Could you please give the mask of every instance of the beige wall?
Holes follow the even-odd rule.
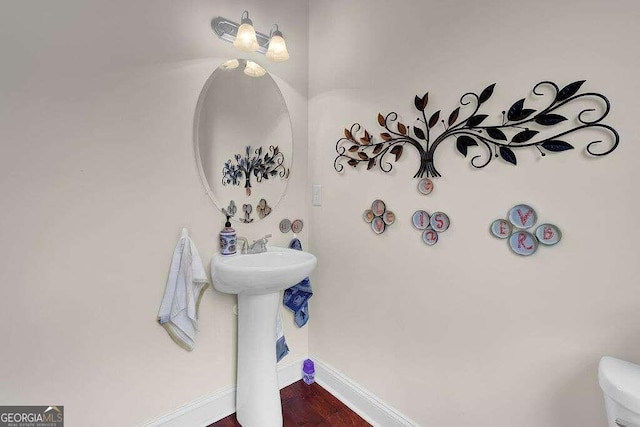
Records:
[[[201,304],[199,341],[191,354],[176,346],[155,320],[164,288],[173,248],[183,226],[188,227],[206,263],[214,253],[223,219],[205,194],[196,169],[192,144],[193,115],[199,92],[207,77],[222,61],[238,55],[231,45],[218,40],[209,25],[216,14],[238,20],[242,11],[248,8],[258,30],[268,33],[271,23],[278,22],[287,39],[292,60],[284,64],[266,64],[285,96],[292,117],[295,154],[288,194],[268,220],[236,229],[252,239],[272,231],[274,243],[287,244],[291,237],[275,232],[282,217],[307,219],[307,3],[294,0],[262,1],[58,1],[0,2],[0,175],[0,242],[0,303],[2,344],[0,348],[0,404],[65,404],[68,426],[135,425],[235,383],[235,298],[208,290]],[[307,329],[297,330],[289,313],[285,313],[285,326],[291,351],[288,361],[307,355]],[[306,230],[301,237],[307,245]]]
[[[201,86],[218,63],[237,55],[230,45],[217,41],[208,24],[214,15],[234,17],[247,7],[261,32],[277,21],[285,33],[292,60],[268,67],[284,94],[293,122],[295,157],[287,198],[267,221],[237,229],[250,237],[275,231],[281,217],[305,219],[318,259],[309,336],[284,315],[292,361],[311,352],[422,425],[517,426],[602,426],[605,420],[595,373],[599,357],[605,353],[640,363],[640,327],[635,212],[640,207],[633,164],[640,151],[633,115],[638,96],[636,41],[640,8],[635,1],[489,2],[350,1],[302,1],[163,1],[128,2],[67,1],[7,2],[0,4],[0,141],[0,194],[4,203],[0,215],[0,307],[4,345],[0,346],[0,404],[65,404],[69,425],[133,425],[235,383],[235,335],[234,298],[208,290],[202,303],[199,342],[191,354],[177,347],[155,321],[173,246],[182,226],[189,227],[205,261],[214,253],[221,220],[201,187],[192,152],[192,117]],[[622,134],[621,147],[609,157],[593,160],[576,151],[540,159],[535,152],[520,155],[518,168],[497,162],[477,172],[449,146],[438,150],[441,173],[432,196],[419,196],[412,178],[417,160],[408,153],[392,174],[348,170],[342,177],[333,170],[334,146],[344,127],[356,121],[376,130],[376,113],[396,110],[410,122],[414,119],[413,95],[430,90],[432,105],[449,112],[464,92],[498,82],[492,105],[497,112],[525,94],[538,80],[551,79],[564,83],[585,78],[589,89],[606,93],[614,106],[608,121]],[[565,233],[562,243],[523,260],[510,253],[505,244],[488,236],[487,226],[517,202],[530,202],[542,219],[557,223]],[[447,211],[453,223],[436,247],[424,247],[408,218],[418,208]],[[374,198],[383,198],[398,216],[398,222],[381,236],[374,236],[359,216]],[[323,185],[324,206],[308,209],[307,162],[312,181]],[[284,245],[290,237],[275,232],[273,242]]]
[[[310,353],[336,368],[423,426],[525,427],[604,426],[604,410],[597,382],[597,360],[606,353],[640,363],[640,303],[636,213],[640,206],[637,185],[639,138],[636,116],[639,96],[637,42],[638,1],[461,1],[451,2],[366,0],[348,1],[310,1],[309,141],[313,183],[323,184],[324,205],[312,209],[311,248],[319,258],[311,309]],[[444,176],[436,181],[433,195],[421,197],[412,178],[418,159],[408,151],[391,174],[349,168],[342,176],[333,171],[334,146],[344,127],[356,122],[377,131],[377,114],[396,110],[411,125],[417,116],[413,106],[413,95],[430,91],[430,106],[447,113],[456,107],[461,94],[498,82],[489,110],[497,113],[528,94],[534,84],[548,78],[563,84],[586,78],[585,90],[602,91],[614,105],[607,122],[615,126],[623,137],[619,149],[606,158],[588,159],[579,149],[541,159],[535,150],[520,154],[517,168],[497,160],[484,170],[473,170],[451,145],[438,149],[437,165]],[[556,223],[565,235],[558,247],[542,248],[531,259],[512,255],[504,242],[489,237],[488,226],[517,202],[528,202],[538,210],[540,220]],[[425,247],[409,219],[415,209],[447,211],[453,224],[435,247]],[[360,217],[374,198],[382,198],[397,215],[399,221],[381,236],[375,236]]]

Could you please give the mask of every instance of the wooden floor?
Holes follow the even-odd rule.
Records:
[[[325,426],[348,427],[368,427],[372,426],[317,384],[307,385],[301,380],[281,390],[281,397],[283,409],[283,417],[284,427],[316,427]],[[236,421],[235,413],[209,426],[210,427],[236,427],[241,425]]]

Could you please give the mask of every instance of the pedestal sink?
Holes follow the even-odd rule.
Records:
[[[215,255],[211,263],[211,273],[214,286],[220,292],[238,295],[238,348],[236,414],[238,422],[244,427],[279,427],[283,426],[280,396],[277,378],[275,340],[276,317],[281,302],[280,291],[294,285],[309,275],[316,265],[317,261],[315,256],[307,252],[290,249],[268,246],[267,251],[259,254],[238,254],[230,256]]]

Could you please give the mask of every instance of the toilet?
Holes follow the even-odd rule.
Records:
[[[601,359],[599,366],[599,383],[604,395],[608,424],[609,427],[640,427],[640,365],[635,364],[611,357],[606,356]]]

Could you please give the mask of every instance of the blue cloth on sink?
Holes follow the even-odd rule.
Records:
[[[308,301],[313,294],[313,292],[309,278],[307,277],[295,285],[285,290],[283,298],[283,304],[288,308],[294,312],[295,323],[296,323],[298,327],[302,327],[307,323],[309,316]],[[289,243],[289,248],[300,250],[302,250],[302,246],[300,240],[295,238]]]
[[[277,362],[280,362],[289,352],[289,348],[286,342],[286,340],[284,336],[280,338],[279,338],[276,343],[276,350]]]
[[[277,363],[289,353],[289,348],[287,344],[285,339],[282,319],[281,314],[279,309],[278,311],[276,321],[276,349]]]

